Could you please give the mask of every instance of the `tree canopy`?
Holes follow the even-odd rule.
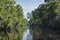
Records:
[[[60,37],[59,38],[60,32],[60,1],[58,0],[44,0],[46,1],[50,1],[48,2],[47,2],[44,4],[39,5],[39,7],[33,11],[32,12],[32,17],[34,17],[30,20],[30,24],[32,31],[34,40],[46,40],[44,39],[50,40],[47,38],[50,38],[52,40],[53,37],[53,39],[56,38],[58,40]],[[53,34],[54,34],[54,35],[53,36]]]
[[[24,16],[23,16],[23,10],[22,7],[20,5],[17,5],[15,4],[15,0],[0,0],[0,40],[20,40],[21,39],[21,35],[22,35],[23,30],[25,30],[27,26],[27,20],[24,18]],[[24,29],[22,30],[22,29]]]

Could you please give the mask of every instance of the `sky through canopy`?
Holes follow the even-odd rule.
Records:
[[[44,3],[44,0],[15,0],[16,2],[16,4],[20,4],[22,6],[24,14],[26,17],[26,13],[29,12],[30,12],[36,8],[41,4]]]

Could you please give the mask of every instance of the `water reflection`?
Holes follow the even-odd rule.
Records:
[[[23,34],[22,40],[32,40],[32,36],[29,29],[27,29]]]

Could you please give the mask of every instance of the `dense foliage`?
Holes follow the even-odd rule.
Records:
[[[21,6],[20,5],[16,5],[14,1],[15,0],[0,0],[0,40],[20,40],[23,32],[27,27],[27,21],[24,17],[23,14],[23,10]]]
[[[30,28],[32,32],[33,36],[33,40],[60,40],[60,1],[59,0],[55,0],[51,1],[51,0],[50,1],[46,0],[44,1],[48,1],[44,4],[39,5],[39,7],[33,11],[32,12],[32,17],[33,17],[30,21]]]

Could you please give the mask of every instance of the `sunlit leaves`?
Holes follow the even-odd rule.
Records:
[[[20,40],[21,37],[22,37],[22,33],[23,33],[23,31],[27,28],[27,20],[24,18],[24,16],[23,16],[23,10],[22,7],[20,5],[17,5],[15,3],[14,0],[0,0],[0,33],[2,33],[2,34],[0,34],[1,37],[0,37],[0,40]],[[3,35],[1,36],[1,35]],[[5,36],[5,35],[7,35]],[[24,28],[23,27],[24,27]],[[22,30],[21,30],[22,29]],[[23,29],[24,29],[24,30]],[[22,31],[23,30],[23,31]],[[21,33],[21,34],[20,33]],[[2,37],[3,36],[3,37]]]

